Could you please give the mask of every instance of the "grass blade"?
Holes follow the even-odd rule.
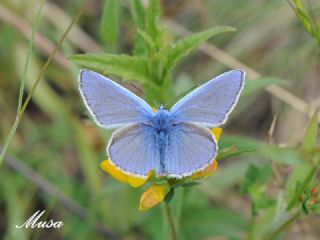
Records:
[[[79,18],[81,15],[83,11],[83,5],[79,10],[78,12],[71,22],[55,47],[47,60],[41,70],[41,71],[37,77],[26,99],[21,107],[21,109],[17,115],[16,119],[12,126],[6,139],[0,157],[0,166],[2,165],[4,158],[9,147],[12,141],[19,124],[28,105],[32,97],[32,96],[36,89],[46,70],[52,61],[59,48],[60,48],[67,35],[71,29],[72,27]]]

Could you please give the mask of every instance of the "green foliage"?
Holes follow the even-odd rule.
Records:
[[[310,9],[308,10],[307,6],[300,0],[291,0],[293,1],[288,0],[290,4],[295,12],[299,20],[305,29],[309,34],[312,37],[316,40],[319,47],[320,47],[320,25],[314,14],[314,10]]]
[[[244,194],[249,194],[252,200],[252,213],[255,217],[258,214],[259,210],[268,207],[272,206],[275,202],[267,196],[266,191],[267,185],[272,174],[272,170],[269,164],[267,164],[260,168],[252,164],[248,168],[243,182],[239,191]]]
[[[245,153],[255,152],[256,150],[252,148],[253,149],[237,149],[239,148],[235,145],[232,145],[234,146],[224,148],[220,150],[219,150],[217,158],[218,161],[232,157],[235,157],[241,155]]]
[[[192,35],[178,41],[174,44],[168,52],[167,55],[166,68],[170,70],[174,68],[182,58],[189,54],[191,51],[197,48],[211,37],[220,33],[227,32],[231,32],[236,30],[237,29],[231,27],[225,26],[218,26],[211,29],[201,32]]]
[[[150,0],[147,12],[143,7],[139,0],[131,1],[131,12],[137,28],[137,34],[134,49],[134,56],[124,55],[96,54],[84,54],[71,56],[70,59],[84,67],[96,70],[106,74],[112,74],[127,80],[136,81],[142,84],[147,99],[156,107],[161,104],[166,104],[172,97],[173,92],[171,81],[172,72],[175,66],[187,55],[201,44],[211,37],[220,33],[234,31],[235,29],[230,27],[222,26],[215,27],[206,31],[194,34],[178,41],[174,44],[170,45],[165,45],[163,39],[163,33],[164,29],[159,25],[160,11],[160,2],[157,0]],[[103,26],[105,39],[109,39],[115,40],[116,26],[112,25],[110,30],[105,26]],[[105,14],[108,14],[109,9],[115,6],[115,1],[107,1],[105,7]],[[113,12],[110,17],[114,18],[116,16]],[[103,20],[103,24],[108,20]],[[155,90],[158,94],[154,94]]]
[[[109,50],[115,49],[116,44],[118,40],[118,33],[120,17],[120,11],[121,7],[120,5],[120,1],[114,0],[105,0],[104,3],[103,11],[102,16],[100,23],[100,35],[103,42]]]
[[[133,0],[131,1],[130,2],[131,10],[131,14],[138,30],[144,31],[146,27],[145,18],[146,18],[145,15],[146,15],[145,10],[140,0]],[[141,35],[138,34],[136,37],[134,45],[134,55],[139,56],[146,56],[147,52],[146,53],[145,43]]]
[[[123,80],[133,80],[137,81],[141,83],[145,83],[149,81],[147,78],[147,64],[145,60],[141,58],[122,54],[123,55],[109,54],[81,54],[77,55],[74,55],[70,57],[71,60],[87,68],[93,69],[101,72],[116,75],[123,78]]]
[[[318,132],[319,117],[317,116],[319,115],[318,111],[316,111],[311,119],[309,124],[307,128],[305,133],[303,142],[302,146],[303,150],[309,151],[316,147],[317,146]]]
[[[146,32],[151,38],[154,43],[155,49],[157,51],[161,48],[162,44],[162,30],[159,25],[159,20],[161,8],[160,10],[160,1],[158,0],[150,0],[149,2],[148,9],[146,15]]]
[[[64,56],[68,56],[76,50],[83,52],[100,48],[109,53],[74,55],[70,58],[80,65],[140,85],[148,102],[155,107],[162,102],[169,107],[181,93],[185,93],[213,75],[237,64],[230,55],[244,60],[248,68],[254,67],[272,76],[247,81],[236,111],[242,107],[246,107],[231,116],[219,142],[218,168],[210,178],[202,179],[200,184],[189,178],[184,182],[175,182],[164,201],[171,206],[179,239],[204,239],[217,238],[261,240],[291,238],[285,235],[300,216],[305,215],[303,223],[312,229],[314,214],[320,214],[319,180],[316,176],[319,172],[318,120],[315,115],[310,122],[303,139],[298,138],[305,127],[294,119],[295,113],[271,96],[260,96],[263,89],[273,84],[285,86],[287,90],[302,94],[308,87],[309,82],[300,82],[307,76],[316,78],[318,59],[312,41],[304,41],[302,29],[296,27],[296,20],[291,18],[281,19],[276,26],[265,19],[273,19],[275,11],[289,17],[290,11],[287,4],[276,0],[268,1],[263,6],[255,5],[256,12],[252,13],[252,1],[208,1],[198,10],[212,9],[214,14],[190,10],[190,4],[179,5],[178,0],[162,7],[166,12],[165,17],[174,19],[195,30],[218,23],[227,23],[239,29],[234,38],[228,33],[212,40],[218,48],[213,53],[217,57],[214,62],[202,55],[189,55],[214,34],[232,31],[230,27],[215,27],[173,42],[176,32],[170,24],[164,28],[159,21],[161,7],[158,1],[152,0],[146,9],[140,0],[121,1],[107,0],[86,7],[85,13],[72,33],[59,50],[49,67],[44,63],[48,54],[44,47],[55,45],[76,8],[74,1],[65,1],[57,6],[52,2],[44,5],[44,13],[35,18],[31,15],[36,12],[32,1],[14,1],[4,0],[0,5],[1,18],[0,63],[0,137],[4,142],[13,140],[9,154],[21,162],[26,169],[33,170],[32,176],[28,178],[5,164],[0,170],[0,175],[5,181],[0,182],[0,204],[2,211],[0,218],[1,239],[44,239],[47,231],[22,229],[18,231],[14,225],[24,222],[36,209],[45,208],[51,218],[64,220],[64,229],[55,229],[53,239],[113,239],[100,230],[102,225],[121,238],[136,239],[170,239],[170,228],[161,205],[147,212],[139,212],[137,208],[141,194],[148,186],[133,189],[110,178],[99,167],[99,162],[105,158],[105,143],[111,132],[101,132],[89,121],[82,118],[84,110],[75,87],[78,69],[64,63]],[[294,1],[299,11],[301,24],[317,39],[318,26],[313,15],[319,8],[315,4],[312,10],[300,1]],[[25,79],[25,85],[21,84],[18,111],[22,105],[23,93],[31,93],[31,105],[27,108],[22,123],[16,122],[8,138],[4,138],[15,118],[19,79]],[[274,140],[267,142],[267,128],[269,117],[275,114],[279,117]],[[47,192],[38,185],[39,176],[48,181],[57,191]],[[28,50],[26,39],[18,26],[25,26],[23,33],[32,25],[33,32]],[[168,180],[152,177],[150,184],[164,184]],[[283,125],[293,126],[291,122],[295,122],[291,139]],[[17,20],[24,25],[15,26],[7,20]],[[280,76],[286,76],[287,82],[271,75],[276,73]],[[60,196],[71,198],[66,204],[61,201]],[[38,30],[41,37],[34,42],[33,37]],[[110,53],[131,51],[132,55]],[[250,202],[253,215],[249,217]],[[24,62],[27,55],[29,59],[29,65]],[[40,83],[33,89],[35,80]],[[102,13],[100,24],[96,21]],[[240,196],[240,191],[248,197]],[[281,51],[276,47],[281,45]]]

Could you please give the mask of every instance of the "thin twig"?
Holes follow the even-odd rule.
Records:
[[[88,210],[81,206],[76,202],[66,195],[59,189],[35,171],[25,164],[9,155],[5,159],[4,163],[9,167],[19,173],[26,178],[37,187],[42,191],[51,196],[55,198],[65,207],[72,212],[79,216],[81,219],[88,220],[89,217]],[[95,227],[98,231],[111,239],[120,239],[120,237],[109,229],[103,224],[98,222]],[[2,150],[0,147],[0,151]]]
[[[165,209],[166,207],[166,215],[170,226],[171,232],[171,236],[172,240],[177,240],[178,238],[177,239],[177,234],[175,225],[174,220],[172,214],[171,208],[169,204],[166,204]]]

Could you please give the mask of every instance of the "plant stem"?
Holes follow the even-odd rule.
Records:
[[[23,116],[24,113],[32,97],[32,96],[45,73],[45,72],[53,59],[56,53],[61,46],[70,30],[79,18],[81,15],[84,9],[84,3],[81,8],[78,11],[75,17],[74,17],[64,33],[63,34],[58,43],[54,48],[49,56],[47,60],[41,69],[39,74],[36,79],[28,95],[21,107],[19,102],[18,110],[20,109],[12,126],[6,139],[1,153],[0,154],[0,166],[1,166],[7,151],[11,143]]]
[[[171,230],[171,236],[172,240],[177,240],[178,238],[177,239],[177,234],[175,225],[174,220],[172,215],[172,211],[170,205],[168,204],[166,204],[166,213],[168,220]]]

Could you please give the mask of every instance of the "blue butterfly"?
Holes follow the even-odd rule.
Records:
[[[95,72],[88,70],[81,70],[79,77],[79,89],[85,104],[96,123],[102,128],[120,128],[113,133],[107,147],[107,153],[112,164],[125,173],[146,179],[150,170],[154,170],[157,176],[165,176],[171,178],[183,178],[203,169],[214,161],[218,151],[217,141],[208,128],[216,127],[226,122],[228,116],[235,106],[237,102],[244,85],[245,72],[238,70],[229,71],[209,81],[188,94],[180,100],[168,111],[162,106],[155,112],[145,101],[123,87],[109,79]]]

